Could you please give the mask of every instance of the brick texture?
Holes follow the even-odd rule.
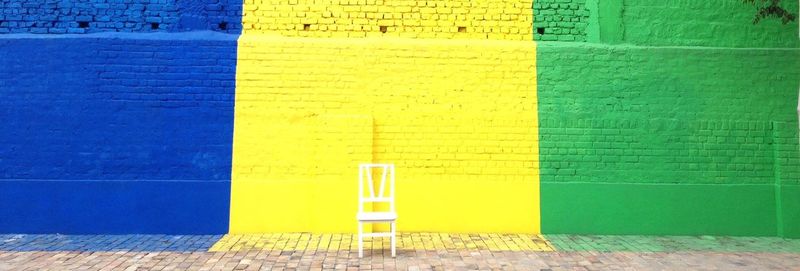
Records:
[[[150,233],[215,234],[227,232],[230,187],[231,147],[236,54],[236,36],[210,32],[164,34],[112,33],[54,38],[50,35],[0,37],[0,120],[5,130],[0,137],[0,233],[54,233],[93,234]]]
[[[0,81],[0,88],[11,90],[0,93],[0,120],[12,127],[0,139],[0,160],[14,163],[0,163],[0,179],[157,179],[228,179],[230,172],[230,136],[232,129],[234,78],[236,56],[235,41],[231,39],[171,40],[92,38],[58,39],[33,38],[29,39],[0,39]],[[118,36],[129,37],[134,34]]]
[[[540,41],[570,41],[581,42],[586,41],[586,29],[589,22],[589,11],[586,6],[586,0],[540,0],[533,3],[534,22],[533,25],[534,39]]]
[[[783,183],[797,184],[797,123],[795,108],[798,77],[797,50],[681,49],[665,48],[560,45],[540,44],[538,53],[541,165],[542,181],[554,182],[677,183],[772,184],[777,178],[775,165],[780,165]]]
[[[779,19],[764,19],[757,25],[753,25],[752,21],[757,8],[739,1],[719,0],[697,1],[686,0],[676,1],[648,0],[625,0],[623,5],[622,20],[624,27],[624,42],[635,44],[667,46],[670,45],[695,46],[730,47],[789,47],[796,48],[800,45],[797,22],[782,25]],[[798,14],[798,1],[781,1],[781,5],[794,14]]]
[[[351,215],[356,202],[357,162],[395,162],[401,180],[398,184],[398,212],[405,213],[400,230],[421,230],[492,231],[499,230],[528,232],[536,228],[535,216],[502,215],[510,213],[535,214],[537,171],[537,138],[535,72],[535,47],[531,42],[419,39],[285,38],[246,34],[239,39],[233,178],[232,232],[279,231],[289,229],[348,232],[353,230]],[[259,206],[278,204],[285,201],[300,202],[279,210],[261,211]],[[325,214],[313,211],[319,204],[327,207]],[[475,202],[470,197],[492,198],[496,200]],[[258,217],[250,214],[257,211],[265,215]]]
[[[358,260],[356,251],[320,251],[308,250],[291,252],[275,250],[269,252],[260,251],[234,252],[158,252],[104,252],[90,253],[74,251],[54,252],[0,252],[0,269],[15,270],[81,270],[85,269],[100,270],[110,269],[117,270],[137,269],[152,270],[273,270],[288,269],[311,270],[502,270],[571,270],[575,269],[602,270],[690,270],[694,269],[711,270],[791,270],[800,264],[796,253],[766,253],[744,252],[729,253],[709,252],[638,253],[630,252],[563,252],[553,253],[531,252],[496,252],[485,250],[474,250],[400,251],[395,259],[387,251],[365,252],[365,257]]]
[[[416,233],[398,233],[396,250],[400,251],[423,250],[431,251],[438,250],[486,250],[494,252],[513,251],[554,251],[553,247],[541,235],[521,234],[461,234],[414,232]],[[267,234],[226,235],[207,250],[211,252],[242,251],[303,251],[307,250],[316,251],[358,251],[358,236],[354,234],[273,233]],[[381,254],[391,248],[390,240],[386,238],[369,238],[364,243],[364,249],[366,253]]]
[[[800,138],[798,134],[797,123],[792,121],[787,122],[772,122],[771,130],[772,134],[772,141],[774,157],[774,169],[776,181],[782,184],[796,185],[800,185],[800,154],[798,144],[798,138]]]
[[[437,0],[433,1],[345,0],[326,0],[322,1],[300,0],[282,0],[278,1],[258,0],[245,0],[243,24],[245,33],[259,33],[280,35],[290,37],[373,37],[388,36],[414,38],[532,40],[531,26],[532,22],[531,0],[469,1],[464,0],[452,1]]]
[[[209,30],[232,33],[239,33],[241,29],[241,0],[188,0],[184,1],[170,0],[68,0],[64,1],[52,0],[28,0],[24,1],[0,0],[0,33],[23,33],[50,34],[108,32],[170,32],[200,30]]]
[[[237,91],[241,116],[257,109],[263,117],[312,119],[329,114],[361,114],[375,118],[375,160],[398,161],[407,176],[435,176],[444,174],[451,178],[467,179],[489,177],[498,180],[512,180],[534,169],[532,157],[525,155],[533,149],[534,115],[510,117],[519,112],[535,113],[535,102],[533,48],[528,43],[516,44],[470,43],[484,50],[468,49],[463,42],[405,42],[355,41],[344,39],[323,40],[261,39],[242,37]],[[254,166],[265,166],[263,173],[287,172],[291,169],[272,168],[279,164],[259,164]],[[240,164],[256,173],[259,168]],[[362,51],[371,51],[370,56],[359,56]],[[496,96],[487,99],[489,92]],[[436,69],[444,72],[431,73]],[[372,148],[371,140],[366,146]]]

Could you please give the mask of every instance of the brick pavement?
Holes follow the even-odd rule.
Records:
[[[135,251],[179,251],[184,252],[205,251],[223,237],[221,235],[61,235],[57,234],[35,235],[11,234],[0,234],[0,251]]]
[[[617,251],[650,252],[700,251],[731,252],[774,252],[800,253],[800,239],[786,239],[775,237],[726,237],[704,236],[591,236],[569,235],[546,235],[547,242],[559,251],[588,251],[611,252]]]
[[[397,246],[398,250],[460,250],[464,249],[473,250],[506,251],[553,251],[553,249],[541,235],[521,234],[460,234],[438,233],[398,233]],[[321,251],[328,250],[357,249],[357,236],[353,234],[319,234],[297,233],[279,234],[226,235],[208,250],[214,251],[269,250],[293,251],[298,250],[314,250]],[[382,250],[389,249],[389,238],[373,238],[364,243],[365,250]]]
[[[253,251],[205,252],[5,252],[0,252],[0,270],[324,270],[525,270],[800,270],[800,258],[797,254],[777,253],[655,252],[640,253],[636,252],[553,252],[511,251],[493,252],[486,250],[458,250],[423,251],[401,250],[397,258],[391,258],[387,254],[369,255],[359,260],[354,251],[277,251],[251,250]]]
[[[546,235],[547,240],[537,235],[404,233],[398,238],[408,240],[398,251],[398,257],[391,258],[387,249],[367,250],[364,258],[359,259],[350,235],[279,234],[257,235],[200,236],[136,235],[111,236],[21,235],[0,235],[0,270],[359,270],[616,270],[800,270],[800,240],[788,240],[776,238],[721,237],[580,236],[564,235]],[[341,246],[335,249],[320,245],[328,237],[331,242],[338,237]],[[489,242],[498,239],[508,243],[504,249]],[[512,249],[510,245],[517,242],[530,244]],[[541,244],[558,251],[542,251]],[[199,244],[205,244],[210,251],[202,251]]]

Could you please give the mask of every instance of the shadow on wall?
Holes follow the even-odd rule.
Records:
[[[0,2],[0,25],[0,33],[71,34],[106,32],[177,32],[207,30],[237,34],[241,32],[241,16],[242,0],[171,0],[160,2],[145,0],[136,0],[123,2],[111,0],[75,0],[71,1],[31,0],[30,1]]]

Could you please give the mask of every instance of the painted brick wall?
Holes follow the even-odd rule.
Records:
[[[791,121],[787,122],[782,122],[778,121],[772,123],[771,129],[772,133],[772,142],[774,154],[774,164],[775,180],[781,184],[786,185],[800,185],[800,153],[800,149],[797,145],[799,136],[798,131],[795,126],[796,122]]]
[[[0,135],[0,200],[0,232],[31,233],[224,233],[227,229],[236,53],[236,36],[209,32],[194,32],[190,34],[130,34],[110,33],[68,38],[47,36],[27,37],[8,36],[0,38],[0,120],[5,132]]]
[[[349,1],[329,0],[318,1],[306,0],[282,0],[278,1],[260,0],[247,1],[243,22],[245,32],[272,34],[290,37],[375,37],[386,36],[416,38],[531,40],[532,36],[531,27],[532,21],[531,0],[470,1],[466,0],[450,1],[441,0],[423,1],[353,0]]]
[[[540,47],[538,67],[542,148],[542,178],[551,181],[705,183],[774,183],[772,149],[771,121],[796,123],[795,101],[800,69],[797,60],[800,56],[796,50],[749,50],[683,49],[590,46],[572,47],[547,44]],[[714,76],[709,76],[708,71],[714,71]]]
[[[784,25],[775,19],[766,19],[756,26],[751,23],[756,10],[753,6],[741,3],[743,1],[717,0],[698,1],[686,0],[674,1],[652,0],[625,0],[622,6],[622,23],[624,27],[624,42],[647,45],[675,45],[698,46],[733,47],[790,47],[797,48],[800,44],[798,37],[798,27],[796,22]],[[798,1],[782,1],[782,6],[798,14]]]
[[[538,43],[537,62],[539,100],[542,228],[543,233],[717,235],[752,235],[800,237],[800,213],[796,207],[800,194],[800,158],[796,110],[800,57],[796,23],[783,25],[776,19],[767,19],[756,25],[751,24],[756,8],[737,1],[673,1],[639,0],[581,1],[589,10],[588,23],[584,25],[586,45],[549,42],[563,40],[554,32],[538,35],[539,26],[550,26],[559,9],[578,1],[562,0],[555,4],[541,1],[534,5],[534,34]],[[782,1],[787,9],[798,12],[797,1]]]
[[[648,47],[539,43],[537,53],[540,132],[543,232],[597,233],[769,235],[781,234],[777,230],[780,199],[776,199],[776,187],[794,190],[800,182],[800,155],[797,137],[797,83],[800,79],[800,51],[793,49],[744,49]],[[786,194],[785,200],[794,201],[800,194]],[[798,227],[794,220],[789,228]]]
[[[398,229],[411,231],[494,232],[538,232],[538,177],[536,121],[535,47],[533,42],[418,39],[288,38],[251,35],[247,32],[240,38],[236,108],[231,225],[231,232],[295,231],[354,232],[352,216],[356,203],[357,163],[367,161],[396,163],[398,175],[398,211],[404,218]],[[314,127],[333,117],[345,120],[318,128]],[[357,140],[346,141],[341,133],[352,133]],[[279,206],[283,208],[266,210],[262,206]],[[325,212],[316,211],[320,205],[325,205]],[[351,127],[339,127],[343,123],[352,123]]]
[[[199,30],[211,30],[238,34],[241,30],[241,14],[242,4],[241,0],[134,0],[130,1],[114,0],[32,0],[23,1],[2,0],[0,4],[0,33],[24,33],[47,34],[110,32],[168,32]]]
[[[587,28],[589,21],[590,12],[586,5],[586,0],[540,0],[533,3],[534,21],[533,27],[534,35],[534,39],[538,41],[569,41],[582,42],[587,40]]]

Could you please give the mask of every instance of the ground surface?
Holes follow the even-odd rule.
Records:
[[[339,234],[327,235],[297,234],[178,236],[164,235],[0,235],[0,270],[296,270],[318,270],[325,269],[348,270],[364,269],[383,270],[608,270],[800,270],[800,240],[788,240],[777,238],[600,236],[546,235],[450,234],[401,234],[398,238],[398,257],[392,258],[389,254],[387,242],[376,241],[368,243],[364,259],[357,258],[356,243],[352,235]]]

